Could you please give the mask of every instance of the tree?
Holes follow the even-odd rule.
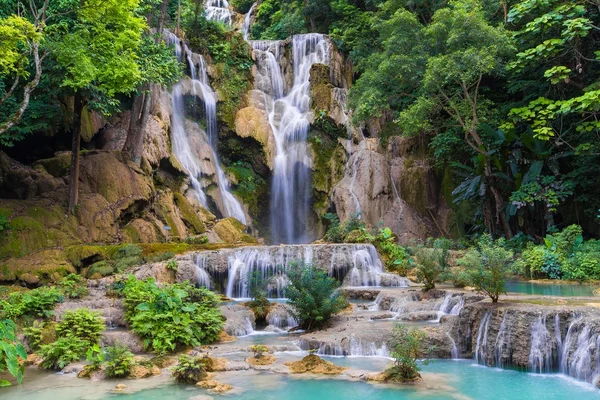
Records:
[[[505,281],[507,277],[509,264],[512,260],[513,252],[504,247],[505,243],[504,239],[493,240],[490,235],[484,234],[477,242],[475,247],[469,249],[465,255],[458,260],[458,264],[464,267],[470,284],[483,293],[490,297],[493,303],[497,303],[500,294],[506,294]]]
[[[435,288],[435,283],[441,280],[446,269],[446,265],[440,263],[442,256],[442,250],[435,248],[420,248],[416,254],[416,273],[418,281],[425,284],[423,290],[427,291]]]
[[[347,305],[347,301],[338,288],[339,284],[335,279],[329,276],[326,272],[315,266],[298,263],[290,267],[287,272],[289,283],[285,290],[286,296],[295,318],[300,321],[303,328],[308,330],[321,327],[335,314],[342,310]]]
[[[484,218],[488,232],[495,234],[497,223],[501,226],[507,238],[512,237],[512,231],[506,217],[504,199],[498,187],[499,183],[492,169],[491,151],[479,130],[481,124],[493,120],[493,103],[482,95],[482,83],[485,78],[502,76],[513,47],[505,30],[501,27],[492,26],[486,19],[483,10],[476,2],[464,0],[451,2],[449,6],[439,10],[433,15],[432,23],[422,29],[429,54],[426,68],[419,86],[420,94],[408,108],[401,112],[396,121],[406,133],[412,134],[432,130],[432,119],[441,113],[447,115],[463,133],[463,140],[481,161],[485,185],[480,187],[487,193],[484,198]]]
[[[267,298],[266,285],[265,279],[263,277],[261,271],[255,270],[249,270],[248,274],[245,278],[245,283],[248,288],[248,292],[252,300],[246,304],[253,312],[257,321],[263,321],[265,320],[270,309],[270,303]]]
[[[392,350],[391,354],[394,359],[394,365],[384,372],[385,380],[398,382],[411,381],[420,378],[418,360],[432,349],[423,349],[426,333],[417,328],[408,329],[405,325],[397,324],[393,330],[389,342]]]
[[[0,100],[0,107],[14,94],[22,79],[26,79],[30,77],[28,69],[31,55],[35,72],[32,77],[23,87],[22,97],[17,108],[7,120],[0,123],[0,141],[11,144],[10,138],[2,138],[8,131],[20,121],[29,104],[32,93],[39,84],[42,73],[42,63],[47,53],[40,54],[40,44],[43,39],[43,31],[46,22],[49,0],[44,0],[40,7],[34,0],[29,0],[29,16],[31,21],[23,17],[14,14],[4,18],[0,18],[0,80],[9,75],[14,75],[13,83]]]
[[[138,84],[141,78],[140,68],[137,62],[142,32],[146,26],[143,19],[135,15],[138,4],[137,0],[85,0],[77,10],[76,16],[70,23],[73,27],[64,34],[54,35],[49,46],[54,57],[65,74],[60,86],[71,91],[74,98],[74,107],[72,129],[72,150],[70,174],[69,211],[74,214],[78,201],[81,118],[84,108],[88,106],[108,114],[118,105],[117,95],[131,92]]]

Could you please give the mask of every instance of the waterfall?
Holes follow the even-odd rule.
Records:
[[[489,323],[491,315],[491,311],[487,311],[484,315],[479,325],[474,358],[477,363],[483,362],[485,365],[485,361],[487,349],[487,340]]]
[[[590,329],[590,325],[582,318],[576,318],[570,325],[562,345],[562,355],[560,361],[560,371],[565,374],[580,380],[588,382],[597,382],[600,378],[600,332]]]
[[[228,7],[230,6],[227,0],[207,0],[205,6],[205,16],[207,20],[211,20],[222,23],[227,25],[231,25],[232,21],[232,14]]]
[[[349,341],[342,340],[342,344],[336,343],[321,343],[318,348],[316,354],[322,356],[345,357],[349,356],[366,357],[390,357],[390,352],[387,347],[386,343],[378,344],[374,342],[367,341],[363,341],[352,336]],[[304,350],[312,350],[313,348],[311,342],[301,339],[298,344],[299,347]]]
[[[465,301],[464,296],[457,296],[458,298],[458,300],[454,306],[453,305],[449,313],[449,314],[454,315],[459,315],[461,311],[465,304]]]
[[[328,42],[322,34],[305,34],[294,36],[292,40],[293,50],[293,68],[294,74],[293,85],[284,97],[277,87],[273,94],[274,103],[269,112],[269,122],[274,134],[276,148],[271,195],[271,238],[274,243],[305,243],[309,241],[306,224],[309,218],[310,184],[310,170],[312,163],[307,145],[310,115],[310,68],[317,63],[329,65],[330,51]],[[272,82],[276,75],[283,75],[279,67],[275,72],[267,68],[271,74]]]
[[[553,341],[546,325],[546,315],[541,315],[531,324],[531,341],[529,359],[529,367],[534,372],[542,373],[544,372],[548,373],[551,371],[553,359],[552,357],[553,345],[552,347]]]
[[[192,150],[192,146],[199,142],[208,141],[210,153],[216,174],[216,181],[222,201],[221,210],[222,214],[228,217],[234,217],[244,224],[248,223],[241,205],[231,192],[229,187],[229,183],[221,166],[215,149],[218,135],[216,111],[216,99],[214,93],[209,84],[206,66],[203,58],[199,56],[198,66],[195,65],[193,52],[177,36],[170,32],[165,33],[167,43],[175,45],[175,53],[178,59],[182,62],[184,52],[191,76],[191,91],[194,96],[201,97],[204,107],[206,122],[206,131],[200,133],[195,130],[186,129],[185,118],[185,108],[183,92],[183,80],[174,86],[171,94],[172,102],[171,131],[174,154],[187,172],[192,184],[192,188],[198,199],[204,207],[208,207],[206,195],[203,190],[200,180],[203,175],[202,164],[196,153]],[[207,136],[207,140],[202,139],[202,133]]]
[[[455,341],[452,337],[449,332],[446,332],[446,335],[450,340],[452,344],[451,353],[451,358],[454,359],[458,359],[459,357],[458,349]]]
[[[272,298],[283,298],[288,281],[286,273],[291,266],[299,261],[303,261],[307,264],[313,264],[324,268],[330,276],[347,286],[370,287],[382,285],[400,287],[409,287],[409,281],[396,275],[383,273],[383,266],[373,245],[353,244],[344,245],[322,246],[317,245],[295,246],[265,246],[226,250],[219,252],[208,252],[198,253],[196,260],[198,266],[205,270],[217,287],[223,286],[224,293],[231,298],[249,298],[250,294],[247,279],[254,274],[259,274],[266,285],[267,297]]]
[[[212,286],[211,282],[211,278],[206,269],[205,259],[202,257],[198,257],[196,261],[196,267],[195,271],[196,279],[198,287],[204,287],[210,290]]]
[[[510,364],[511,358],[511,336],[509,312],[504,312],[500,327],[496,337],[496,340],[494,344],[495,356],[496,367],[500,368],[504,366],[504,360],[506,359]],[[486,338],[487,336],[487,329],[486,331]]]
[[[255,3],[253,3],[251,7],[247,13],[244,18],[244,22],[242,28],[242,33],[244,40],[248,41],[249,37],[251,20],[252,14],[254,10],[257,5],[256,1]]]
[[[299,325],[298,321],[288,312],[287,315],[275,314],[269,314],[267,320],[268,324],[273,326],[279,329],[293,328]]]

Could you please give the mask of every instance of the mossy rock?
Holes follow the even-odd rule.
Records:
[[[89,264],[103,259],[108,258],[108,254],[106,246],[92,245],[77,245],[66,248],[66,255],[68,259],[71,263],[77,267],[80,267],[85,264]]]
[[[236,219],[232,217],[227,217],[229,218],[222,219],[217,222],[213,228],[213,230],[219,237],[219,238],[225,242],[230,243],[242,242],[247,243],[254,243],[257,241],[249,235],[244,233],[246,226]]]
[[[91,265],[87,273],[90,277],[95,275],[97,274],[103,277],[112,275],[115,271],[115,268],[111,265],[109,264],[105,261],[100,261]]]
[[[185,224],[193,233],[197,234],[201,234],[207,232],[204,224],[194,209],[185,196],[178,192],[174,192],[174,197],[175,202],[180,212],[181,218]]]
[[[74,273],[77,271],[67,258],[64,252],[60,250],[44,250],[19,258],[12,258],[5,261],[0,267],[0,281],[14,281],[16,277],[20,277],[27,273],[32,274],[44,281],[50,281],[55,279],[57,274],[63,276],[69,273]]]
[[[64,177],[68,175],[70,169],[71,157],[70,153],[62,153],[51,158],[39,160],[34,163],[32,167],[36,168],[37,166],[41,167],[51,175],[54,177],[59,178]]]
[[[0,259],[11,257],[20,257],[44,248],[48,246],[48,241],[45,227],[38,221],[33,218],[26,216],[19,216],[10,220],[11,229],[8,233],[3,235],[0,239]]]

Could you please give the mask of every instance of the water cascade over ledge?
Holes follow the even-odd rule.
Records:
[[[200,285],[218,289],[231,298],[250,298],[247,277],[257,271],[268,284],[267,293],[268,298],[283,298],[285,286],[288,282],[286,271],[299,260],[325,268],[330,276],[334,277],[345,286],[360,287],[390,286],[397,287],[407,287],[410,282],[406,279],[394,274],[384,273],[381,261],[373,245],[357,245],[344,244],[340,245],[302,245],[246,247],[239,249],[227,249],[216,251],[199,252],[194,255],[195,265],[204,272],[197,272],[196,276]],[[207,274],[210,278],[209,286],[205,285]]]
[[[167,43],[175,46],[175,52],[178,60],[187,62],[191,78],[185,77],[173,87],[171,94],[172,105],[171,130],[174,154],[188,173],[194,191],[199,201],[204,207],[208,208],[208,202],[203,186],[202,179],[206,172],[197,149],[199,144],[207,142],[207,150],[215,175],[221,201],[218,206],[222,214],[227,217],[233,217],[245,224],[247,223],[246,216],[240,203],[231,193],[228,180],[221,166],[215,149],[218,136],[216,110],[216,99],[214,93],[209,84],[205,62],[202,56],[194,55],[188,47],[173,32],[165,32]],[[204,132],[197,124],[193,130],[186,121],[184,93],[184,85],[189,85],[191,94],[197,99],[201,99],[204,106],[206,125]]]
[[[307,142],[311,117],[310,108],[310,69],[315,64],[330,64],[330,44],[322,34],[310,34],[295,35],[292,39],[293,69],[293,84],[285,94],[283,73],[279,64],[279,41],[250,41],[257,55],[257,68],[266,74],[265,82],[257,81],[257,89],[263,90],[272,97],[273,102],[268,105],[268,120],[274,134],[276,148],[271,193],[271,213],[270,217],[271,239],[273,243],[306,243],[310,242],[306,224],[309,216],[310,204],[310,173],[312,162]]]

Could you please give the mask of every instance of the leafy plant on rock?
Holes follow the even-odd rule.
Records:
[[[173,369],[173,375],[176,381],[180,383],[194,384],[206,378],[207,374],[204,368],[204,363],[201,357],[193,357],[186,355],[179,356],[179,362]]]
[[[58,287],[66,297],[71,298],[79,298],[84,297],[89,294],[86,280],[77,274],[68,274],[59,282]]]
[[[42,287],[24,292],[14,292],[9,295],[7,300],[0,301],[0,313],[6,317],[11,319],[19,317],[23,315],[29,315],[37,317],[48,318],[54,314],[54,308],[56,304],[63,301],[64,297],[60,291],[53,287]]]
[[[391,354],[394,359],[394,365],[384,372],[385,380],[396,382],[412,381],[420,378],[418,360],[433,349],[423,349],[424,343],[426,336],[425,332],[417,328],[409,329],[401,324],[395,326],[389,341],[391,346]],[[422,362],[427,364],[427,359]]]
[[[292,308],[292,313],[296,319],[300,321],[303,328],[308,330],[323,326],[332,316],[340,311],[347,306],[347,300],[338,289],[339,283],[324,271],[313,265],[308,265],[301,263],[290,266],[287,274],[289,279],[289,283],[285,290],[286,297],[289,299],[288,303]]]
[[[105,349],[107,361],[106,364],[106,376],[110,378],[121,378],[129,375],[134,362],[133,359],[133,355],[127,346],[117,343],[113,346],[110,346]]]

